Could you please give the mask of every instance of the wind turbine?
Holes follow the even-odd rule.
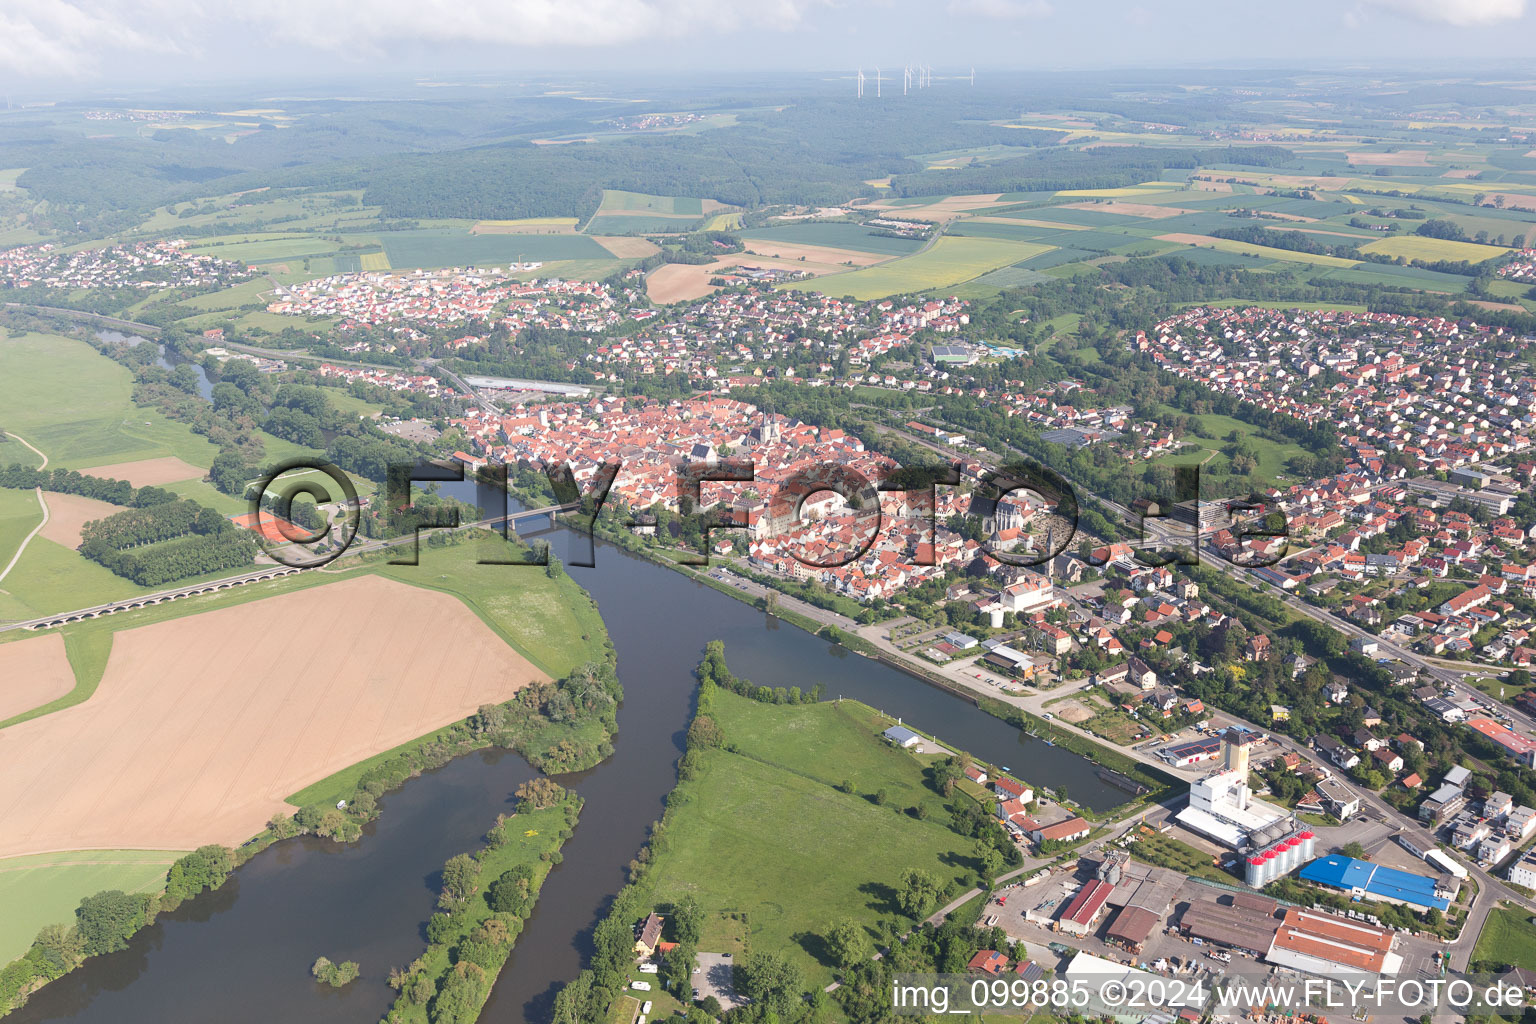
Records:
[[[856,82],[857,98],[862,98],[864,93],[865,76],[860,67],[857,72]]]
[[[912,70],[910,66],[904,67],[903,82],[903,96],[907,96],[911,82],[912,74]]]
[[[881,85],[883,81],[880,67],[876,66],[875,70],[876,72],[875,79],[877,90],[877,99],[881,97]]]
[[[970,85],[974,88],[974,82],[975,76],[974,67],[972,67],[970,71]]]

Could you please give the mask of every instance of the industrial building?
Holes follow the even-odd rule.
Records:
[[[1313,861],[1300,870],[1300,878],[1349,892],[1353,897],[1373,899],[1407,905],[1422,910],[1434,908],[1444,912],[1450,906],[1450,897],[1455,894],[1436,879],[1340,855],[1330,855]]]
[[[1123,1005],[1107,1005],[1099,999],[1100,994],[1115,990],[1115,981],[1126,987],[1120,991],[1162,991],[1164,979],[1155,974],[1083,952],[1078,952],[1061,972],[1071,991],[1083,991],[1089,994],[1088,1005],[1079,1011],[1085,1016],[1112,1016],[1126,1012]],[[1201,1009],[1208,994],[1197,986],[1167,986],[1167,1010],[1175,1011],[1185,1008]],[[1158,988],[1149,989],[1148,984],[1158,982]]]
[[[1192,784],[1188,806],[1175,816],[1185,827],[1236,850],[1241,850],[1250,845],[1250,836],[1265,833],[1290,818],[1286,810],[1253,798],[1248,786],[1248,748],[1254,741],[1254,735],[1230,728],[1222,739],[1224,759],[1223,767]],[[1269,841],[1280,838],[1274,835]]]
[[[1392,952],[1393,936],[1390,931],[1332,915],[1292,907],[1287,909],[1265,956],[1269,963],[1324,976],[1336,975],[1342,971],[1351,971],[1396,975],[1404,963],[1400,955]]]
[[[1245,883],[1257,889],[1297,869],[1315,856],[1315,834],[1310,830],[1296,825],[1293,819],[1288,818],[1272,827],[1265,833],[1256,833],[1252,835],[1253,845],[1246,858],[1245,869]],[[1279,832],[1278,837],[1270,840],[1269,835]]]
[[[1203,942],[1236,949],[1260,956],[1269,948],[1279,927],[1279,922],[1275,915],[1278,905],[1274,900],[1255,894],[1236,894],[1220,898],[1227,902],[1194,901],[1189,904],[1182,913],[1178,926],[1183,934]]]
[[[1095,879],[1086,884],[1066,906],[1057,922],[1062,931],[1081,936],[1089,935],[1095,930],[1096,924],[1114,887],[1112,883],[1103,880]]]

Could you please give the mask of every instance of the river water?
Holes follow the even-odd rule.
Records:
[[[212,400],[212,383],[201,365],[188,359],[180,353],[136,335],[129,335],[118,331],[101,329],[96,332],[98,338],[106,342],[126,343],[132,347],[141,344],[156,344],[159,354],[154,364],[165,369],[174,369],[181,364],[191,365],[197,379],[197,390],[199,395],[206,400]]]
[[[410,782],[382,801],[382,816],[359,843],[344,847],[308,838],[276,844],[236,872],[223,889],[192,901],[136,937],[127,951],[93,959],[72,975],[41,990],[13,1019],[18,1024],[66,1020],[89,1024],[269,1024],[273,1021],[374,1024],[394,995],[383,982],[391,966],[408,964],[425,947],[424,926],[433,909],[439,867],[449,857],[474,846],[531,771],[517,755],[490,752],[468,756]],[[616,649],[625,692],[613,757],[589,771],[561,778],[586,799],[580,824],[551,875],[481,1018],[488,1022],[547,1021],[554,992],[577,973],[589,952],[591,928],[603,916],[672,787],[694,696],[693,670],[708,640],[722,639],[733,671],[763,685],[823,686],[827,694],[858,698],[1035,783],[1067,787],[1073,799],[1098,809],[1121,803],[1127,795],[1099,780],[1090,761],[1044,743],[905,673],[839,648],[674,572],[599,542],[594,567],[569,570],[596,598]],[[363,978],[342,991],[330,990],[309,978],[308,967],[318,955],[359,961]],[[586,543],[559,529],[546,533],[569,567]]]

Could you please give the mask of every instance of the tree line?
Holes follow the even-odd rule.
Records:
[[[156,586],[175,581],[253,564],[259,548],[252,534],[239,528],[217,512],[185,499],[129,510],[87,523],[82,529],[82,555],[141,586]]]
[[[234,850],[218,845],[206,845],[178,859],[168,869],[164,890],[159,895],[108,890],[83,898],[76,909],[74,925],[55,924],[42,927],[26,954],[0,969],[0,1016],[24,1004],[29,994],[42,985],[58,979],[84,962],[87,958],[126,949],[130,938],[143,927],[153,923],[158,914],[171,911],[185,901],[207,890],[218,889],[233,871],[238,858]]]

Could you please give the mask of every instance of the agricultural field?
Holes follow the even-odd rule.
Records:
[[[1221,229],[1248,228],[1301,232],[1326,245],[1357,246],[1414,261],[1487,260],[1536,232],[1536,211],[1522,208],[1529,195],[1511,190],[1498,209],[1490,185],[1450,181],[1428,190],[1423,182],[1376,175],[1364,179],[1344,174],[1284,175],[1238,173],[1252,185],[1206,180],[1229,172],[1198,171],[1190,180],[1150,181],[1122,188],[1065,190],[1052,193],[905,197],[882,200],[864,208],[946,223],[946,236],[1034,243],[1052,250],[1015,266],[1061,279],[1094,273],[1094,263],[1103,259],[1175,256],[1199,264],[1312,277],[1321,272],[1338,281],[1404,287],[1454,294],[1465,291],[1470,277],[1406,265],[1373,263],[1215,237]],[[971,298],[983,298],[1005,287],[1026,286],[1035,279],[1010,271],[995,271],[975,277],[956,290]],[[1307,166],[1344,168],[1345,146],[1321,136],[1317,143],[1296,142]],[[1447,219],[1476,241],[1446,243],[1410,233],[1425,218]],[[1384,218],[1370,213],[1378,208],[1411,210],[1420,220]],[[1312,190],[1312,197],[1269,194],[1275,188]],[[1499,298],[1526,301],[1524,293],[1506,288]],[[1486,202],[1474,211],[1467,204],[1482,192]],[[1386,235],[1365,225],[1389,227],[1400,233]],[[1381,165],[1384,171],[1402,170],[1408,165]]]
[[[635,234],[681,234],[697,230],[703,222],[701,217],[678,217],[649,213],[605,213],[600,211],[588,223],[585,230],[588,234],[614,235]]]
[[[120,631],[115,635],[100,689],[82,704],[9,727],[0,756],[0,802],[10,810],[0,857],[63,849],[119,848],[189,849],[210,841],[235,846],[258,832],[294,789],[461,718],[485,703],[506,700],[516,689],[547,677],[448,594],[432,594],[377,576],[365,575],[317,588]],[[422,644],[423,637],[455,637],[451,645]],[[409,619],[420,628],[402,633],[390,624]],[[74,783],[83,777],[98,781],[83,789]]]
[[[1343,268],[1356,266],[1357,261],[1326,255],[1297,252],[1274,247],[1203,235],[1176,232],[1157,236],[1158,240],[1199,247],[1206,247],[1225,253],[1320,266]]]
[[[1415,235],[1381,239],[1360,247],[1362,251],[1409,259],[1431,261],[1464,261],[1476,263],[1504,255],[1508,249],[1495,246]]]
[[[81,899],[101,891],[150,892],[163,888],[168,867],[186,851],[104,849],[47,853],[0,860],[0,963],[8,962],[26,952],[40,928],[46,925],[71,921]]]
[[[504,265],[516,262],[545,262],[558,260],[611,258],[611,254],[589,237],[573,234],[473,233],[461,228],[433,228],[410,231],[381,232],[379,237],[391,268],[396,269]],[[376,269],[367,266],[365,253],[363,269]]]
[[[192,251],[232,261],[258,264],[300,260],[306,257],[324,257],[333,255],[343,247],[333,239],[309,234],[279,233],[257,233],[227,240],[223,238],[197,242],[188,247]]]
[[[909,254],[922,246],[921,240],[879,235],[872,229],[851,222],[806,222],[745,230],[740,233],[744,240],[801,244],[893,256]]]
[[[68,659],[64,642],[60,635],[36,636],[0,646],[0,721],[5,721],[65,696],[75,687],[76,680]]]
[[[510,220],[484,220],[476,222],[470,230],[475,234],[546,234],[571,233],[575,231],[579,222],[577,217],[536,217]]]
[[[924,251],[885,263],[814,282],[815,289],[827,294],[864,300],[905,293],[916,293],[953,286],[1006,266],[1012,265],[1049,250],[1048,245],[986,238],[941,237]]]
[[[763,705],[723,691],[716,696],[717,717],[727,741],[742,751],[706,750],[696,777],[678,785],[679,809],[670,817],[666,840],[642,884],[655,904],[693,895],[707,917],[701,948],[714,949],[721,940],[722,913],[745,914],[751,946],[779,951],[799,961],[817,988],[833,980],[829,968],[812,957],[800,939],[819,934],[846,917],[867,925],[896,911],[885,905],[903,870],[915,866],[956,887],[970,875],[971,842],[946,828],[947,815],[920,821],[902,812],[907,803],[927,804],[921,760],[886,746],[879,733],[888,724],[862,708],[830,702],[794,707]],[[868,795],[886,789],[889,805],[877,807]],[[855,791],[845,794],[834,787],[846,777]]]
[[[695,230],[703,224],[706,215],[716,216],[731,212],[731,208],[715,202],[694,197],[659,196],[619,190],[605,190],[601,204],[582,230],[589,234],[615,235],[645,233],[671,233]]]

